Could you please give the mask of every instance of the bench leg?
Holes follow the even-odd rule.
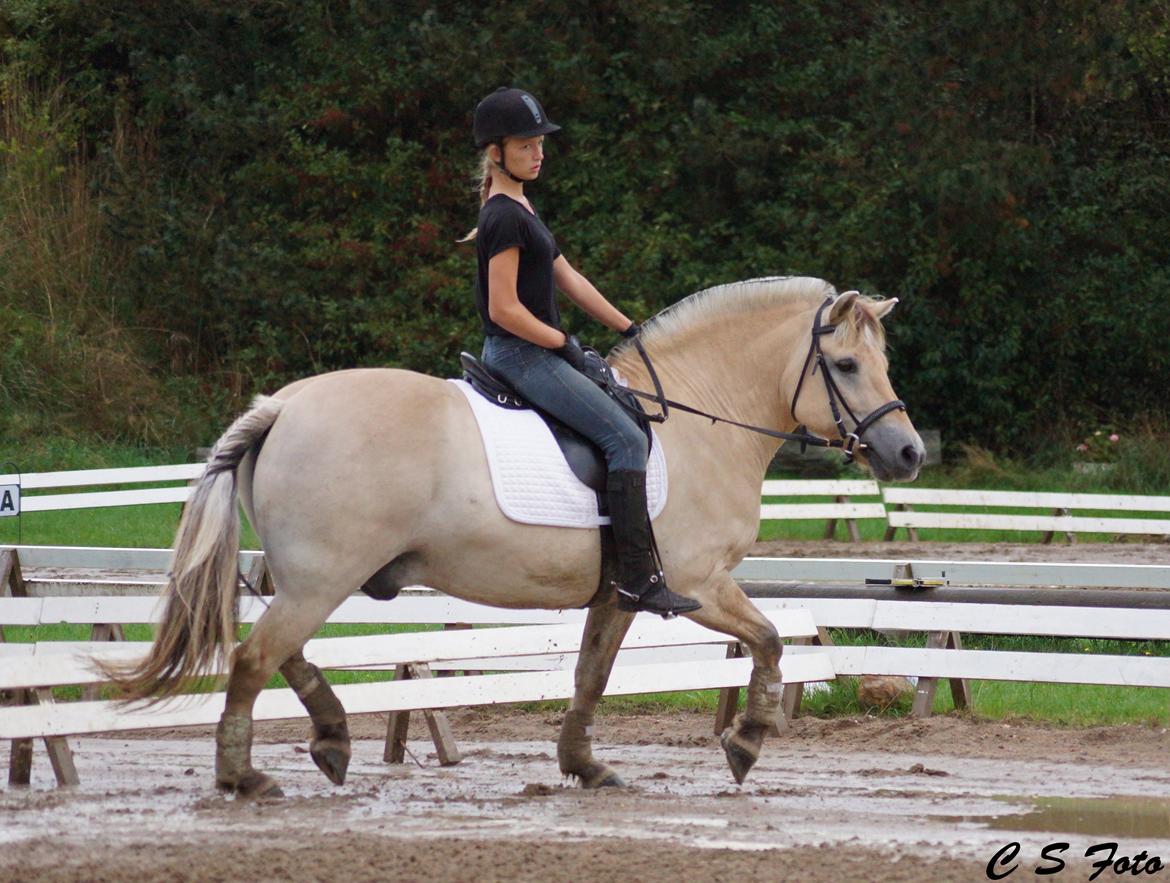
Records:
[[[9,786],[26,786],[30,784],[33,753],[33,740],[29,738],[13,739],[10,744],[10,757],[8,782]],[[30,704],[29,691],[21,688],[7,693],[6,705],[25,705]]]
[[[891,541],[896,538],[897,532],[899,528],[895,526],[887,526],[884,536],[884,541]],[[910,504],[895,504],[896,511],[912,511]],[[917,541],[917,531],[913,528],[908,528],[908,534],[911,541]]]
[[[714,726],[714,734],[718,736],[731,725],[737,712],[740,691],[740,687],[728,687],[720,690]],[[743,646],[737,641],[727,645],[726,658],[743,658]]]
[[[784,685],[781,706],[785,721],[793,720],[799,713],[804,691],[804,683],[794,683]],[[806,646],[812,644],[814,639],[806,637],[799,637],[790,641],[790,645]]]
[[[30,784],[33,749],[32,738],[23,738],[11,740],[11,747],[8,782],[10,786],[26,786]]]
[[[122,624],[93,624],[91,631],[90,640],[95,642],[106,641],[124,641],[124,632]],[[82,701],[91,701],[100,699],[101,685],[91,684],[82,688],[81,697]]]
[[[61,735],[43,738],[44,743],[58,786],[80,784],[74,762],[71,748],[66,738]],[[30,784],[33,758],[33,738],[12,739],[9,769],[9,786],[26,786]],[[49,704],[54,703],[51,688],[39,688],[34,690],[24,689],[13,691],[13,704],[24,705]]]
[[[916,718],[931,717],[939,679],[935,677],[919,677],[911,715]],[[930,633],[926,645],[928,649],[961,649],[961,639],[958,632],[948,631],[940,631]],[[969,708],[971,704],[970,687],[965,679],[953,678],[950,681],[953,700],[956,708]]]
[[[62,736],[44,737],[44,743],[58,786],[79,784],[79,779],[74,762],[71,748],[66,738]],[[34,701],[40,704],[51,705],[54,701],[51,688],[39,688],[32,694]]]
[[[441,765],[447,766],[459,763],[462,758],[446,715],[441,711],[425,709],[423,713]],[[400,763],[404,761],[410,711],[391,712],[389,717],[383,758],[386,763]],[[433,677],[430,667],[423,662],[396,666],[395,680],[427,678]]]
[[[405,758],[405,747],[407,739],[411,712],[407,710],[390,712],[388,722],[383,758],[385,763],[403,763]],[[395,681],[404,680],[410,677],[406,664],[398,664],[395,670]]]

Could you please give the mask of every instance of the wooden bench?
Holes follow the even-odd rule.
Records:
[[[877,483],[869,480],[765,480],[762,489],[762,497],[830,497],[833,502],[803,501],[779,503],[762,503],[761,508],[761,521],[826,519],[825,540],[834,538],[838,521],[844,521],[852,541],[857,542],[860,538],[857,520],[886,518],[885,506],[879,501],[867,502],[853,502],[852,497],[878,497],[881,492]]]
[[[934,489],[911,487],[885,487],[881,493],[887,508],[886,540],[893,540],[899,528],[907,528],[911,540],[917,541],[919,528],[950,528],[984,530],[1039,531],[1044,533],[1044,542],[1050,542],[1056,533],[1062,533],[1073,542],[1077,533],[1170,535],[1170,496],[1159,496]],[[1028,513],[974,511],[982,509],[1024,509],[1041,510]],[[930,506],[932,511],[921,511],[920,506]],[[1146,517],[1135,517],[1136,513],[1145,513]],[[1077,515],[1077,511],[1094,513]]]

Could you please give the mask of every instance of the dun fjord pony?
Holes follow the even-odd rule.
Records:
[[[365,584],[390,595],[399,586],[422,584],[467,600],[508,608],[568,608],[586,605],[598,591],[600,541],[598,531],[523,525],[506,520],[496,505],[477,425],[462,392],[443,380],[398,369],[340,371],[297,382],[258,402],[219,438],[179,526],[164,618],[149,656],[117,677],[131,697],[157,699],[178,692],[183,681],[231,658],[224,711],[217,733],[216,781],[222,789],[248,796],[280,795],[276,782],[251,764],[252,709],[259,690],[278,669],[300,697],[313,721],[312,758],[333,783],[343,783],[351,751],[344,710],[319,671],[302,656],[303,645],[345,598]],[[895,304],[837,292],[819,278],[760,279],[713,288],[691,296],[645,324],[642,340],[669,398],[736,420],[788,432],[801,423],[822,437],[864,425],[858,455],[880,480],[913,479],[925,457],[922,443],[902,408],[888,408],[873,422],[864,419],[895,398],[888,379],[881,319]],[[669,468],[669,499],[655,526],[669,586],[703,604],[689,618],[744,642],[754,659],[746,706],[722,740],[735,780],[741,781],[758,757],[763,738],[778,713],[781,645],[775,630],[730,577],[757,536],[762,478],[778,444],[775,439],[678,411],[657,429]],[[622,784],[611,768],[593,758],[590,733],[595,708],[633,614],[620,612],[610,596],[589,611],[575,675],[575,694],[557,743],[560,769],[587,787]],[[237,492],[263,546],[277,594],[246,640],[235,647],[238,531]],[[624,343],[609,359],[636,390],[650,388],[649,374],[635,349]],[[834,422],[829,380],[842,409],[843,424]],[[811,357],[811,340],[817,339],[824,362]]]

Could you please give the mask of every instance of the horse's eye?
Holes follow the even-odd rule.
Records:
[[[857,364],[855,360],[851,358],[843,358],[835,362],[835,366],[838,371],[844,374],[856,373],[857,369]]]

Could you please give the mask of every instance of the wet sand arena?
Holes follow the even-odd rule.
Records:
[[[56,790],[44,755],[38,752],[32,788],[0,791],[0,880],[585,880],[985,880],[987,862],[1010,842],[1020,842],[1013,878],[1032,878],[1046,844],[1064,840],[1066,868],[1056,879],[1087,880],[1094,869],[1083,853],[1098,844],[1117,840],[1115,861],[1144,852],[1170,863],[1170,770],[1163,761],[1170,738],[1162,728],[1124,727],[1069,730],[947,717],[926,721],[870,719],[800,720],[780,738],[773,738],[744,786],[734,786],[706,715],[611,715],[599,718],[597,754],[617,768],[631,787],[585,793],[560,779],[552,740],[560,716],[499,709],[453,715],[465,759],[455,767],[440,767],[429,743],[413,740],[409,747],[421,764],[385,765],[381,759],[384,717],[355,718],[354,758],[346,785],[335,789],[316,771],[304,748],[302,724],[267,724],[257,736],[256,764],[277,777],[288,796],[283,801],[235,802],[213,788],[213,738],[209,731],[166,734],[167,738],[90,738],[74,740],[82,786]]]
[[[31,789],[0,789],[0,880],[172,881],[177,880],[400,880],[663,881],[700,880],[915,881],[986,880],[988,861],[1007,847],[996,873],[1009,880],[1036,879],[1035,868],[1067,865],[1048,880],[1089,880],[1105,858],[1113,859],[1096,879],[1154,875],[1170,858],[1170,734],[1152,726],[1071,728],[946,716],[923,721],[876,718],[799,719],[778,738],[772,738],[744,786],[734,785],[706,714],[599,715],[594,750],[628,781],[628,789],[583,792],[560,778],[554,752],[560,714],[484,707],[450,715],[465,760],[455,767],[440,767],[417,715],[409,748],[422,764],[386,765],[381,760],[385,716],[353,718],[354,758],[345,786],[331,786],[307,757],[304,721],[258,726],[255,763],[276,776],[288,796],[284,801],[240,802],[218,795],[213,786],[214,735],[209,728],[73,741],[81,786],[57,790],[42,747],[36,747]],[[840,542],[775,549],[775,553],[880,557]],[[1113,560],[1162,564],[1168,547],[1118,547]],[[1112,560],[1107,550],[1082,547],[1072,560]],[[955,557],[952,549],[923,545],[915,557]],[[1111,841],[1118,843],[1085,859],[1085,851]]]

